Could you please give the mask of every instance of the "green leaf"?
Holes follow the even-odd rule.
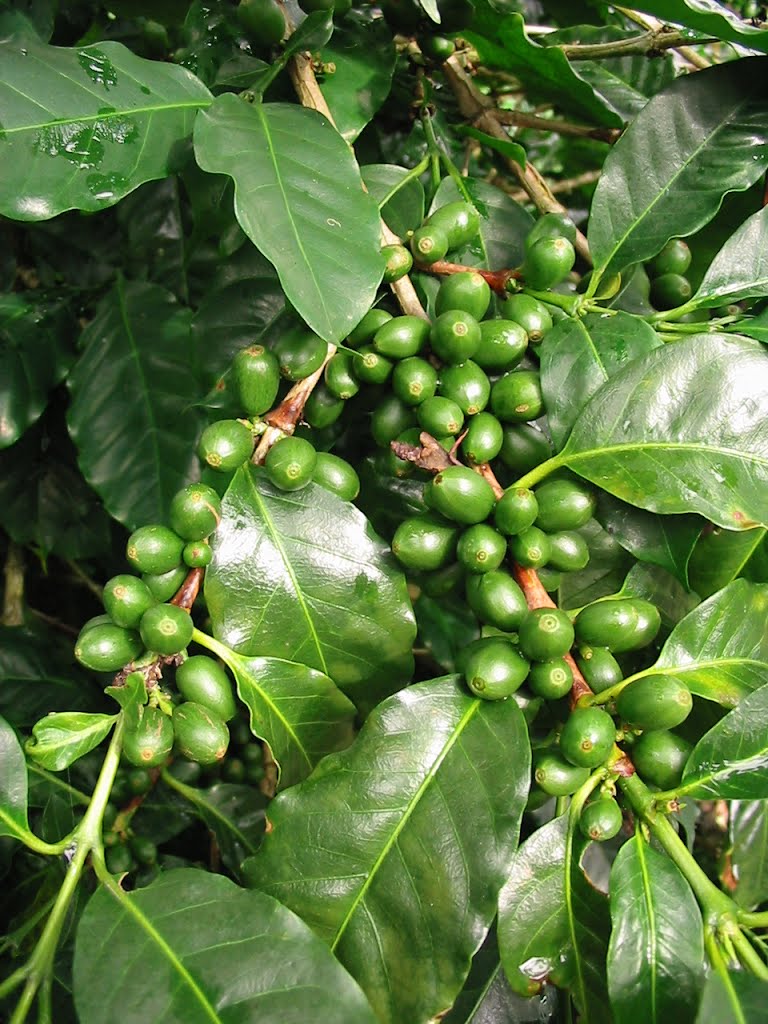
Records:
[[[732,871],[737,883],[733,896],[739,905],[748,910],[755,909],[768,899],[768,804],[763,800],[733,800],[730,805],[729,819],[730,861]]]
[[[692,308],[702,308],[735,303],[747,298],[768,294],[768,207],[764,207],[746,220],[716,255],[705,275],[696,293],[686,305]]]
[[[704,37],[714,37],[740,44],[748,48],[768,52],[768,29],[753,26],[749,21],[720,3],[712,0],[643,0],[632,5],[634,9],[655,15],[667,22],[683,25],[696,30]]]
[[[473,19],[473,28],[462,33],[476,48],[484,65],[510,72],[524,81],[527,95],[553,100],[557,106],[590,122],[611,127],[621,127],[622,119],[597,96],[591,86],[581,79],[559,47],[542,46],[527,37],[523,15],[516,13],[507,13],[500,19],[496,11],[489,7]]]
[[[206,573],[205,595],[216,638],[242,655],[275,658],[302,663],[329,676],[358,707],[369,707],[404,684],[410,676],[414,621],[404,579],[387,548],[373,532],[362,514],[353,506],[313,483],[297,492],[282,492],[271,486],[260,467],[248,466],[236,472],[223,501],[221,522],[213,538],[214,558]]]
[[[471,126],[459,125],[458,130],[459,134],[463,136],[473,138],[483,143],[483,145],[490,148],[515,161],[521,168],[525,168],[527,161],[526,151],[521,145],[509,139],[499,139]]]
[[[741,699],[768,683],[768,633],[764,627],[768,610],[768,587],[738,579],[698,606],[680,621],[667,640],[655,664],[637,675],[648,676],[659,674],[674,676],[695,694],[728,707],[738,704]]]
[[[642,837],[635,836],[622,846],[610,871],[610,903],[613,926],[608,954],[607,975],[612,1009],[617,1024],[636,1024],[639,1007],[643,1007],[644,1024],[666,1024],[670,1021],[693,1021],[706,975],[701,913],[689,885],[669,858],[646,843]]]
[[[594,518],[578,531],[587,542],[590,553],[590,561],[584,570],[564,574],[558,593],[560,607],[568,609],[578,609],[600,598],[614,594],[620,590],[635,561],[603,528]]]
[[[581,863],[587,844],[572,832],[566,837],[564,898],[566,917],[572,955],[572,996],[583,1020],[589,1024],[613,1024],[613,1017],[609,1005],[606,977],[606,961],[611,924],[607,897],[594,886],[586,875]]]
[[[72,330],[71,319],[60,304],[30,301],[26,296],[15,294],[0,295],[0,449],[13,444],[40,415],[45,407],[50,390],[62,380],[75,355],[67,343]]]
[[[522,995],[533,995],[547,977],[568,955],[569,939],[565,900],[565,870],[567,815],[562,815],[537,829],[520,847],[512,859],[510,873],[499,895],[498,920],[499,949],[502,965],[514,991]]]
[[[680,789],[695,799],[721,798],[726,799],[768,799],[768,684],[742,699],[737,707],[726,715],[697,743],[687,763]]]
[[[314,110],[282,103],[247,103],[232,94],[224,94],[199,118],[195,128],[195,153],[204,170],[229,174],[235,181],[235,211],[242,228],[264,255],[275,265],[285,294],[308,325],[324,339],[335,343],[348,334],[372,304],[384,269],[379,250],[379,218],[375,202],[362,191],[359,169],[346,143],[325,119]]]
[[[704,532],[700,537],[693,551],[689,565],[690,586],[702,597],[708,597],[744,573],[753,557],[762,549],[768,531],[765,527],[750,530],[735,532],[716,529]]]
[[[748,529],[768,520],[765,498],[768,474],[768,353],[756,342],[715,334],[692,336],[638,358],[604,385],[580,413],[564,450],[554,459],[625,501],[658,513],[698,512],[727,529]]]
[[[389,94],[395,65],[396,54],[391,32],[383,18],[372,19],[369,14],[354,9],[334,26],[331,40],[320,49],[322,63],[335,65],[335,71],[323,74],[319,84],[339,132],[349,144],[353,144],[362,130],[373,118]]]
[[[200,475],[195,450],[202,415],[190,407],[199,394],[199,385],[189,367],[190,312],[179,307],[171,295],[156,285],[119,281],[100,304],[93,319],[82,334],[83,352],[68,379],[72,400],[69,412],[69,431],[79,451],[79,462],[86,479],[102,498],[111,515],[131,529],[143,523],[165,521],[171,497],[183,486]]]
[[[682,76],[648,102],[609,153],[594,195],[588,237],[596,270],[601,274],[622,270],[628,264],[650,259],[672,237],[690,234],[710,220],[727,192],[745,190],[764,173],[768,159],[766,136],[768,132],[768,79],[763,58],[750,58],[720,64],[693,75]]]
[[[243,866],[250,883],[265,890],[302,915],[364,988],[382,1024],[420,1024],[450,1006],[462,986],[473,954],[493,918],[498,891],[516,844],[529,781],[528,737],[524,722],[514,701],[492,702],[470,698],[455,676],[414,685],[380,704],[369,717],[351,749],[323,760],[309,780],[277,797],[269,807],[271,829],[257,855]]]
[[[541,381],[547,412],[547,421],[556,449],[562,448],[580,412],[601,386],[633,360],[650,352],[662,344],[654,330],[643,319],[620,311],[614,317],[592,312],[581,319],[567,317],[560,321],[547,333],[540,347]]]
[[[148,695],[145,676],[142,671],[129,673],[121,685],[110,685],[105,688],[105,693],[116,701],[122,710],[126,729],[133,730],[137,728],[144,713],[144,707],[147,703]]]
[[[637,563],[630,569],[619,592],[620,596],[630,596],[639,597],[652,602],[660,612],[663,632],[667,633],[701,602],[697,594],[688,591],[669,572],[655,565]]]
[[[285,44],[283,54],[284,58],[293,54],[309,50],[318,50],[326,44],[334,32],[336,27],[333,21],[332,10],[317,10],[308,14],[291,34]]]
[[[27,813],[27,773],[24,754],[14,731],[4,719],[0,718],[0,835],[22,840],[29,832]]]
[[[235,677],[239,697],[249,708],[251,732],[269,744],[270,750],[279,767],[280,789],[294,785],[309,775],[319,760],[327,754],[343,749],[351,743],[354,736],[355,707],[326,675],[305,665],[268,657],[247,657],[237,654],[228,647],[198,632],[195,637],[198,642],[208,647],[225,662]]]
[[[180,145],[190,136],[195,115],[211,103],[211,94],[200,81],[180,66],[139,58],[120,43],[110,41],[84,47],[68,48],[47,46],[31,35],[16,35],[0,42],[3,78],[0,88],[0,109],[4,110],[0,148],[5,169],[0,184],[0,214],[22,221],[45,220],[71,208],[94,211],[113,205],[143,182],[172,174]]]
[[[408,174],[407,169],[397,165],[383,164],[371,164],[361,167],[362,178],[368,191],[381,209],[381,215],[389,227],[403,239],[409,230],[414,230],[422,223],[425,213],[425,197],[423,185],[417,177],[404,181]]]
[[[83,712],[61,712],[49,714],[34,725],[31,737],[25,745],[26,752],[42,767],[52,771],[62,770],[99,745],[108,734],[117,720],[118,716]]]
[[[765,1017],[765,1008],[768,997],[768,983],[745,972],[727,972],[726,978],[717,973],[711,973],[704,987],[699,1012],[696,1018],[696,1024],[763,1024]]]
[[[118,887],[100,888],[89,901],[78,926],[74,959],[74,995],[80,1024],[101,1024],[107,1018],[126,1024],[219,1024],[259,1020],[324,1019],[344,1024],[375,1024],[375,1019],[360,990],[322,944],[298,918],[265,894],[239,889],[230,879],[198,869],[167,870],[149,886],[126,894]],[[110,955],[121,966],[118,972],[104,970],[103,941],[109,935]]]
[[[740,320],[734,325],[733,330],[737,333],[751,337],[768,345],[768,308],[754,317],[747,318]]]

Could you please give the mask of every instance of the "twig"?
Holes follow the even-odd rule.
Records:
[[[79,581],[101,602],[103,595],[103,588],[88,576],[74,560],[67,560],[66,563],[68,567]]]
[[[418,269],[423,272],[444,275],[466,272],[474,273],[483,278],[493,290],[503,297],[507,294],[506,284],[511,280],[521,280],[521,274],[519,269],[505,269],[494,271],[441,260],[428,264],[417,264]]]
[[[657,19],[617,5],[616,10],[632,21],[649,31],[658,31],[663,27],[663,23]],[[675,48],[683,58],[695,67],[701,70],[711,66],[711,62],[686,45],[681,45]]]
[[[548,188],[552,194],[570,193],[583,186],[595,183],[601,176],[601,170],[597,169],[583,172],[570,178],[547,182]],[[503,189],[513,199],[519,203],[529,199],[528,193],[521,189],[513,189],[507,186],[505,180],[497,174],[498,182],[494,179],[492,183]]]
[[[554,118],[548,118],[524,112],[499,108],[495,116],[500,123],[515,127],[528,128],[563,135],[576,137],[591,138],[613,144],[621,134],[621,130],[608,128],[579,125]]]
[[[15,627],[23,624],[24,599],[24,562],[22,548],[14,542],[10,540],[4,567],[4,576],[5,580],[2,619],[2,626]]]
[[[685,43],[704,44],[718,41],[709,37],[691,41],[686,35],[667,26],[659,24],[642,35],[598,44],[565,44],[558,46],[569,61],[594,60],[636,55],[654,56],[666,49],[680,49]]]

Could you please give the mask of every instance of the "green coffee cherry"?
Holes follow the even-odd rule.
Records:
[[[282,40],[286,30],[286,23],[282,8],[273,0],[240,0],[237,10],[238,18],[243,28],[253,40],[258,47],[268,48],[277,44]]]
[[[232,373],[242,407],[248,417],[259,416],[271,408],[277,396],[280,380],[280,368],[276,355],[261,345],[252,345],[238,352],[233,359]]]
[[[438,377],[437,372],[431,364],[422,358],[414,356],[399,361],[395,366],[392,377],[392,390],[399,399],[407,405],[415,406],[434,396],[437,387]]]
[[[538,786],[548,795],[556,797],[571,795],[585,783],[589,777],[589,769],[575,766],[553,752],[539,754],[534,763],[534,779]]]
[[[575,263],[575,251],[572,243],[566,237],[542,237],[528,247],[521,269],[524,281],[530,288],[539,291],[548,290],[565,279]]]
[[[319,430],[327,428],[338,420],[345,408],[345,400],[332,393],[322,380],[315,387],[310,394],[304,407],[303,418],[309,426]],[[359,354],[355,353],[354,359],[356,360]]]
[[[581,535],[572,531],[563,531],[549,534],[550,546],[550,554],[548,566],[556,570],[565,572],[576,571],[585,568],[591,558],[587,543]]]
[[[225,722],[217,715],[196,702],[186,702],[175,708],[173,716],[173,727],[176,748],[185,757],[200,764],[214,764],[223,760],[229,744],[229,733]]]
[[[103,624],[93,626],[79,634],[74,651],[75,658],[86,667],[97,672],[115,672],[134,660],[143,651],[143,645],[139,635],[135,632],[116,625]]]
[[[622,811],[614,798],[601,798],[588,803],[582,810],[579,821],[580,830],[586,838],[599,842],[606,841],[616,836],[622,827],[623,821]]]
[[[191,568],[203,568],[210,564],[212,560],[213,554],[211,546],[204,540],[192,541],[185,545],[182,554],[184,563]]]
[[[577,638],[581,644],[606,647],[613,652],[618,653],[638,649],[651,641],[660,626],[660,617],[657,609],[651,603],[635,598],[619,598],[598,601],[582,609],[577,616],[574,624]]]
[[[674,729],[688,717],[692,708],[692,696],[687,687],[674,677],[661,674],[636,679],[626,685],[617,698],[616,704],[619,715],[633,727],[645,731]]]
[[[553,593],[557,591],[562,584],[562,578],[563,574],[558,571],[545,567],[538,567],[537,574],[540,582],[544,588],[549,593]]]
[[[446,565],[454,558],[458,537],[458,531],[454,525],[434,516],[426,514],[403,520],[398,527],[392,540],[392,551],[398,559],[407,569],[425,571],[434,571]]]
[[[464,363],[473,356],[480,343],[480,327],[476,319],[469,313],[459,310],[450,309],[437,317],[431,328],[430,342],[433,352],[445,363],[455,366]]]
[[[536,608],[528,612],[519,626],[519,642],[522,652],[529,660],[542,662],[561,657],[569,651],[574,641],[574,630],[570,619],[566,613],[557,608]]]
[[[610,651],[604,647],[583,645],[579,647],[576,656],[576,662],[586,681],[594,693],[600,693],[619,683],[624,677],[624,672]]]
[[[522,590],[509,573],[496,570],[482,575],[470,576],[466,582],[466,596],[468,605],[481,622],[506,632],[516,631],[528,611],[527,603]]]
[[[482,522],[487,519],[495,504],[494,492],[489,483],[480,475],[467,467],[459,466],[449,466],[432,478],[425,490],[425,501],[433,509],[453,521],[469,525]]]
[[[488,638],[473,642],[463,660],[463,669],[468,687],[476,696],[489,700],[499,700],[511,696],[525,680],[530,666],[511,642],[500,638]]]
[[[115,625],[114,621],[109,614],[104,613],[92,617],[85,622],[81,628],[80,633],[80,637],[88,631],[96,626],[103,625]]]
[[[384,283],[393,283],[409,273],[413,264],[412,254],[401,244],[391,244],[383,247],[381,251],[386,264],[383,277]]]
[[[310,442],[300,437],[290,436],[281,439],[269,449],[264,462],[264,468],[271,483],[281,490],[292,491],[300,489],[310,483],[316,466],[317,453]]]
[[[548,536],[537,527],[533,526],[510,537],[508,549],[514,561],[523,567],[536,568],[546,565],[549,559],[550,547]]]
[[[313,477],[313,481],[336,495],[344,501],[353,501],[358,496],[360,488],[360,480],[354,468],[345,460],[331,453],[318,452]]]
[[[517,323],[526,331],[530,343],[534,345],[538,344],[552,327],[553,323],[551,315],[542,303],[530,296],[521,293],[511,296],[501,304],[501,315]]]
[[[608,713],[597,707],[577,708],[571,712],[560,736],[560,749],[562,756],[572,764],[584,768],[594,768],[604,763],[614,747],[616,729],[612,718]]]
[[[353,371],[353,355],[344,351],[339,351],[330,359],[325,368],[325,384],[331,394],[344,401],[348,400],[358,393],[360,386],[357,378]]]
[[[467,271],[448,275],[441,284],[435,299],[435,311],[438,317],[449,311],[462,311],[469,314],[477,321],[481,321],[489,308],[491,293],[489,285],[479,273]]]
[[[291,381],[301,380],[309,376],[321,367],[327,355],[327,343],[316,334],[305,327],[295,326],[284,333],[273,342],[272,349],[279,362],[281,376]]]
[[[373,348],[380,354],[392,359],[402,359],[417,355],[427,342],[430,332],[430,322],[419,317],[410,315],[404,315],[389,319],[375,334],[373,340]]]
[[[596,505],[596,500],[593,490],[584,483],[568,479],[554,479],[541,484],[537,487],[535,492],[539,508],[536,525],[549,533],[576,530],[585,525],[592,518]]]
[[[355,353],[353,364],[353,370],[356,376],[361,382],[371,384],[382,384],[389,378],[393,366],[392,362],[369,346],[364,346]]]
[[[691,297],[693,293],[692,285],[688,279],[681,274],[668,273],[652,280],[650,291],[650,301],[657,310],[670,310],[686,303]]]
[[[206,538],[217,528],[221,515],[221,500],[214,489],[202,483],[195,483],[176,493],[171,502],[169,513],[169,519],[173,530],[186,541],[197,541]]]
[[[499,454],[500,459],[505,466],[517,475],[526,473],[551,457],[553,453],[551,445],[545,434],[535,426],[525,424],[504,425],[504,431],[502,448]]]
[[[158,854],[157,846],[149,837],[143,836],[133,836],[129,844],[132,854],[139,863],[145,866],[150,866],[156,863]]]
[[[158,708],[148,706],[143,709],[143,713],[136,730],[125,730],[122,751],[123,755],[131,764],[147,768],[163,764],[170,755],[174,740],[171,718]]]
[[[131,565],[139,572],[156,574],[167,572],[180,564],[184,541],[175,532],[164,526],[157,524],[139,528],[130,535],[126,548],[126,556]]]
[[[431,264],[443,259],[446,255],[449,248],[449,240],[447,232],[438,225],[425,224],[414,232],[410,240],[410,244],[413,255],[420,264]]]
[[[510,487],[504,493],[497,503],[494,510],[494,521],[497,528],[504,534],[509,536],[517,534],[531,527],[535,521],[538,513],[538,504],[534,492],[529,489]]]
[[[428,35],[419,40],[419,44],[421,51],[424,55],[441,62],[447,60],[455,51],[455,44],[453,40],[444,36],[434,35]]]
[[[439,396],[435,396],[420,404],[417,411],[417,416],[420,428],[435,437],[458,434],[461,430],[464,423],[464,415],[458,404],[450,399]]]
[[[146,611],[142,617],[139,628],[142,641],[147,649],[160,655],[169,656],[179,653],[192,641],[193,623],[191,616],[185,609],[169,604],[155,605]]]
[[[525,239],[526,251],[542,238],[553,239],[563,237],[567,239],[570,243],[574,243],[576,238],[576,226],[566,213],[550,212],[542,215],[536,222]]]
[[[187,658],[177,669],[175,679],[178,691],[186,701],[192,701],[203,706],[226,722],[233,718],[237,712],[237,706],[229,677],[221,665],[212,658],[202,655]]]
[[[503,443],[503,429],[496,417],[486,411],[474,415],[470,420],[466,434],[461,445],[462,452],[469,461],[478,465],[489,462],[497,456]]]
[[[125,845],[115,845],[105,851],[105,864],[109,873],[115,875],[123,875],[134,869],[136,865],[130,850]]]
[[[519,364],[528,347],[528,336],[523,327],[511,320],[486,320],[480,324],[480,342],[473,357],[475,362],[483,369],[492,373],[500,373],[511,370]]]
[[[112,578],[105,585],[102,597],[105,608],[110,618],[116,625],[128,628],[135,628],[146,610],[156,602],[145,582],[133,575],[123,574]]]
[[[632,748],[631,759],[638,773],[643,780],[664,790],[673,789],[678,786],[682,779],[685,766],[693,749],[693,745],[681,737],[667,730],[657,730],[643,733]]]
[[[376,443],[382,447],[387,447],[405,430],[413,426],[415,418],[413,408],[405,404],[396,395],[389,395],[378,404],[373,413],[371,420],[371,433]]]
[[[644,265],[650,278],[657,278],[668,274],[685,275],[690,266],[692,258],[691,250],[685,241],[681,239],[671,239],[654,258]]]
[[[376,307],[369,310],[347,337],[346,341],[347,347],[356,348],[371,342],[380,327],[393,318],[391,314],[380,308]]]
[[[433,229],[441,229],[447,237],[447,249],[454,249],[459,248],[474,238],[479,230],[480,218],[474,207],[463,201],[456,201],[447,204],[434,211],[427,220],[427,225]]]
[[[524,422],[537,419],[545,411],[539,372],[531,370],[515,370],[506,373],[495,382],[491,390],[490,402],[493,413],[503,422]]]
[[[527,681],[527,685],[534,694],[546,700],[557,700],[569,694],[573,684],[573,675],[570,665],[562,657],[532,664]]]
[[[484,523],[480,523],[469,527],[464,531],[459,539],[457,547],[457,557],[459,564],[472,574],[480,574],[489,572],[498,568],[502,563],[506,553],[507,543],[504,537],[490,526]]]
[[[235,470],[251,457],[254,446],[252,430],[238,420],[221,420],[208,426],[202,433],[198,447],[198,453],[201,459],[213,469],[227,472]]]
[[[469,358],[464,364],[457,366],[449,366],[442,368],[438,392],[442,396],[455,401],[465,415],[474,415],[482,411],[486,406],[490,397],[491,385],[485,372]]]
[[[144,795],[150,791],[153,785],[152,774],[145,768],[138,767],[128,774],[128,785],[132,794],[136,796]]]
[[[158,574],[142,574],[142,580],[147,586],[156,602],[162,603],[170,600],[175,595],[186,579],[187,573],[187,565],[181,565],[164,573]]]

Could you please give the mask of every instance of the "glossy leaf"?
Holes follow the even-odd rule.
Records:
[[[737,883],[733,896],[741,907],[751,910],[768,900],[768,804],[763,800],[733,800],[730,805],[729,821],[730,855],[730,866]]]
[[[559,47],[540,46],[527,35],[523,16],[517,13],[508,13],[502,18],[489,6],[484,16],[473,18],[473,28],[462,33],[476,48],[483,63],[519,76],[526,84],[526,92],[540,98],[555,100],[560,107],[590,122],[611,127],[620,127],[622,122],[620,117],[597,96],[591,86],[581,79]]]
[[[735,971],[728,972],[725,978],[714,972],[709,976],[703,990],[702,998],[695,1024],[762,1024],[765,1018],[765,1008],[768,997],[768,983],[750,974]]]
[[[768,610],[768,586],[737,580],[695,608],[675,627],[665,644],[654,666],[637,674],[644,676],[659,674],[674,676],[695,694],[726,706],[734,706],[744,697],[768,683],[768,633],[764,627]]]
[[[100,888],[89,901],[78,926],[74,962],[74,994],[80,1024],[96,1024],[108,1018],[134,1024],[229,1024],[235,1021],[325,1019],[344,1024],[375,1024],[375,1019],[360,990],[322,944],[296,916],[262,893],[244,891],[225,877],[196,869],[168,870],[149,886],[127,894],[117,887]],[[121,965],[117,972],[103,970],[103,936],[110,937],[110,956]]]
[[[8,37],[0,43],[4,76],[0,88],[0,107],[3,111],[2,154],[4,171],[0,185],[0,213],[14,219],[28,221],[47,219],[72,208],[93,211],[111,206],[145,181],[165,177],[174,171],[180,145],[190,136],[195,115],[213,101],[206,86],[181,66],[139,58],[120,43],[110,41],[71,48],[46,46],[31,34]]]
[[[379,206],[384,221],[398,236],[405,237],[408,230],[414,230],[423,222],[425,211],[425,198],[423,185],[417,177],[404,182],[408,174],[406,169],[397,165],[383,164],[371,164],[361,167],[361,175],[367,189]]]
[[[757,315],[753,317],[740,320],[733,329],[738,333],[746,335],[764,343],[768,343],[768,310],[764,310]]]
[[[525,149],[519,144],[514,142],[510,139],[500,139],[471,126],[460,126],[460,135],[476,139],[488,147],[515,161],[524,170],[527,161]]]
[[[118,715],[78,712],[61,712],[48,715],[35,724],[32,731],[32,737],[26,742],[26,751],[40,766],[52,771],[62,770],[99,745],[108,734],[117,720]]]
[[[490,702],[471,698],[455,676],[412,686],[379,705],[369,717],[351,749],[323,760],[309,780],[279,796],[269,807],[270,829],[259,852],[243,866],[247,879],[302,915],[363,987],[382,1024],[417,1024],[431,1018],[451,1005],[462,986],[471,958],[494,916],[497,894],[516,844],[529,780],[528,739],[522,717],[514,701]]]
[[[246,657],[271,657],[305,664],[327,675],[360,707],[369,707],[404,684],[410,673],[414,623],[404,579],[386,548],[357,509],[314,483],[296,492],[280,492],[268,482],[262,469],[250,466],[237,471],[224,498],[221,522],[213,538],[214,558],[206,573],[205,594],[216,638]]]
[[[169,502],[177,490],[199,475],[198,461],[194,451],[201,424],[201,415],[190,407],[199,394],[199,386],[189,366],[190,312],[179,307],[169,293],[154,285],[119,281],[103,300],[82,336],[83,352],[68,379],[72,400],[69,412],[70,433],[79,451],[79,463],[88,482],[98,492],[111,514],[129,528],[166,519]],[[131,402],[126,405],[124,396],[131,395]]]
[[[577,609],[593,601],[616,593],[621,589],[627,575],[635,563],[635,559],[618,544],[603,528],[594,517],[579,532],[587,542],[590,553],[590,561],[584,570],[564,574],[558,593],[558,603],[562,608]]]
[[[690,887],[674,863],[636,835],[621,847],[611,870],[610,893],[611,916],[613,925],[607,963],[607,975],[612,1009],[616,1024],[636,1024],[638,1007],[642,1007],[646,1024],[666,1024],[670,1021],[693,1022],[705,977],[705,959],[701,913]]]
[[[318,112],[298,106],[278,103],[250,104],[232,94],[224,94],[197,121],[195,131],[195,153],[204,170],[229,174],[235,180],[235,212],[244,231],[277,269],[285,294],[311,328],[331,343],[342,339],[371,306],[384,269],[379,252],[379,218],[375,203],[362,190],[359,170],[346,143]],[[245,150],[248,160],[240,158]]]
[[[614,316],[592,313],[580,319],[567,317],[557,323],[545,336],[540,348],[541,382],[547,410],[547,422],[557,450],[563,447],[580,412],[602,385],[636,358],[647,354],[662,344],[654,330],[643,319],[620,311]]]
[[[708,597],[740,576],[747,570],[751,560],[763,547],[768,530],[764,527],[740,532],[726,531],[717,529],[703,533],[699,539],[692,553],[689,565],[690,586],[702,597]]]
[[[321,78],[320,86],[339,132],[348,143],[352,144],[366,125],[370,122],[389,94],[396,55],[391,33],[383,18],[373,19],[358,9],[352,11],[335,25],[331,39],[321,50],[321,58],[324,64],[333,64],[336,69]]]
[[[40,415],[45,407],[50,390],[63,378],[75,355],[67,343],[72,326],[65,310],[52,304],[36,303],[17,293],[0,295],[0,449],[13,444]]]
[[[499,895],[498,921],[499,949],[504,970],[514,990],[521,994],[533,995],[540,987],[546,977],[566,956],[569,944],[569,938],[565,900],[565,871],[567,815],[562,815],[537,829],[520,847],[512,860],[509,875]]]
[[[619,271],[629,264],[649,259],[672,237],[690,234],[712,218],[726,192],[745,190],[764,173],[768,156],[766,152],[768,93],[763,58],[753,58],[719,64],[694,75],[682,76],[647,103],[608,155],[594,195],[588,235],[595,268],[601,273]]]
[[[353,741],[356,709],[327,675],[303,665],[274,658],[244,657],[212,639],[197,632],[196,640],[208,647],[222,659],[235,676],[239,697],[249,708],[251,731],[269,744],[270,750],[279,767],[280,789],[294,785],[308,775],[323,756],[346,747]]]
[[[703,308],[735,303],[748,298],[768,294],[768,208],[764,207],[744,222],[714,258],[693,298],[685,305],[693,308]]]
[[[751,24],[750,20],[746,19],[718,2],[711,0],[642,0],[632,6],[637,10],[656,15],[665,21],[683,25],[695,30],[705,37],[715,37],[737,43],[749,48],[768,52],[768,30]]]
[[[591,883],[582,866],[582,861],[585,845],[580,836],[572,835],[566,838],[564,900],[568,932],[572,953],[573,999],[583,1019],[591,1024],[613,1024],[613,1017],[609,1005],[606,981],[606,961],[611,924],[607,897]]]
[[[638,563],[628,573],[618,594],[622,596],[634,596],[652,602],[660,612],[662,624],[662,635],[668,633],[689,613],[701,602],[697,595],[686,590],[681,583],[665,570],[655,565]]]
[[[764,496],[768,478],[768,353],[756,342],[714,334],[693,336],[637,359],[605,384],[582,411],[573,428],[567,444],[556,460],[625,501],[658,513],[697,512],[728,529],[748,529],[768,519]]]
[[[768,686],[764,685],[741,700],[738,706],[717,723],[696,745],[686,765],[681,787],[695,799],[721,798],[726,799],[768,799]]]
[[[27,774],[24,754],[14,731],[4,719],[0,719],[0,835],[21,839],[29,832],[27,816]]]

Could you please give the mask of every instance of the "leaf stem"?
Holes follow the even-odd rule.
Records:
[[[524,287],[523,292],[537,300],[559,308],[566,312],[571,316],[578,316],[586,304],[584,295],[575,295],[561,294],[553,292],[542,292],[537,290]]]
[[[380,214],[385,205],[402,189],[413,180],[419,178],[424,172],[428,170],[431,158],[427,155],[413,168],[404,176],[390,189],[379,203],[378,207]]]
[[[515,488],[530,488],[545,478],[551,473],[560,468],[564,463],[559,455],[549,459],[535,467],[516,481],[512,486]]]

